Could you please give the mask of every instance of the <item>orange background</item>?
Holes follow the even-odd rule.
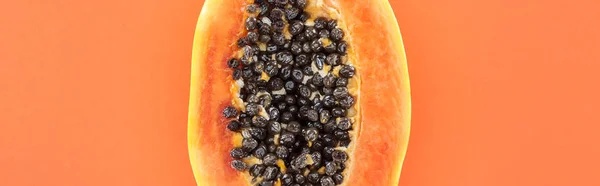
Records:
[[[391,1],[405,40],[411,78],[413,101],[413,123],[411,139],[401,182],[404,186],[430,186],[583,185],[600,185],[600,113],[600,10],[600,4],[595,0],[555,1],[543,0],[399,0]],[[66,0],[21,0],[0,2],[0,185],[13,186],[37,185],[78,186],[96,186],[113,185],[136,186],[195,185],[188,161],[186,139],[186,124],[191,46],[196,20],[203,2],[199,0],[116,0],[90,1]]]

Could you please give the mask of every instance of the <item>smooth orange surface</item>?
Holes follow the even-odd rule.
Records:
[[[600,185],[597,175],[600,170],[600,119],[598,115],[600,70],[600,4],[593,0],[560,1],[540,0],[494,0],[488,1],[466,0],[402,0],[391,1],[403,35],[411,78],[412,104],[411,137],[400,185],[417,186],[482,186],[529,185],[590,186]],[[87,186],[121,185],[126,186],[195,185],[187,155],[186,127],[191,47],[195,24],[203,1],[111,0],[100,1],[33,0],[2,2],[0,13],[0,185],[23,186],[28,185]]]

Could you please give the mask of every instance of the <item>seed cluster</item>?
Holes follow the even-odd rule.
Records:
[[[234,80],[242,82],[239,97],[244,103],[245,111],[241,112],[231,105],[223,110],[222,115],[227,118],[232,118],[227,125],[228,130],[240,133],[243,138],[241,146],[233,148],[229,155],[234,159],[230,164],[235,170],[248,171],[256,185],[272,185],[279,180],[285,186],[315,185],[330,186],[342,184],[344,178],[343,173],[348,156],[342,147],[347,147],[351,140],[349,132],[352,128],[352,122],[348,117],[349,110],[355,103],[355,98],[349,93],[348,86],[349,79],[354,78],[356,69],[345,61],[348,45],[344,39],[344,31],[338,27],[336,20],[320,17],[312,18],[313,25],[307,22],[312,16],[303,11],[309,0],[256,0],[251,4],[247,5],[246,10],[249,16],[244,23],[246,35],[237,40],[237,44],[242,53],[241,57],[228,60],[225,64],[233,70],[232,75]],[[257,158],[259,163],[249,164],[242,160],[251,157]]]

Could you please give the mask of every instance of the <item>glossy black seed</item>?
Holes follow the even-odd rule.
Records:
[[[256,29],[258,22],[257,24],[257,19],[254,17],[249,17],[246,19],[245,26],[247,30],[251,30]]]
[[[232,74],[233,81],[234,80],[240,80],[238,79],[242,78],[242,70],[238,69],[235,69]]]
[[[324,96],[322,101],[323,105],[324,106],[329,108],[335,106],[335,100],[333,96],[331,95],[328,95]]]
[[[269,120],[274,121],[278,120],[279,116],[280,116],[280,112],[279,109],[278,109],[274,107],[270,107],[266,110],[268,111],[269,119]],[[277,131],[272,131],[275,132]]]
[[[328,30],[322,29],[324,30],[319,31],[319,37],[322,38],[328,38],[330,34]]]
[[[342,41],[338,43],[337,47],[337,51],[342,54],[346,54],[347,50],[347,43],[344,41]]]
[[[327,146],[323,148],[323,154],[322,154],[324,159],[327,160],[333,160],[332,158],[332,154],[335,149],[334,148],[330,146]]]
[[[227,64],[229,68],[233,68],[233,69],[237,68],[240,64],[240,61],[238,59],[232,58],[229,60],[228,60]]]
[[[292,54],[297,55],[301,53],[302,53],[302,45],[298,42],[293,42],[291,46],[291,49],[290,49],[292,53]]]
[[[336,82],[336,86],[339,87],[344,87],[348,85],[348,79],[344,78],[338,78]]]
[[[327,25],[327,21],[326,19],[322,17],[319,17],[314,20],[314,26],[315,28],[320,30],[325,28]]]
[[[315,184],[319,183],[320,176],[317,172],[313,172],[309,174],[308,173],[307,178],[308,182]]]
[[[272,42],[278,45],[283,45],[285,43],[285,39],[283,35],[284,34],[278,33],[274,33],[272,36]]]
[[[304,41],[305,42],[308,40],[305,34],[301,33],[296,35],[293,38],[294,41],[301,42],[301,45]]]
[[[263,174],[266,167],[264,165],[260,164],[255,164],[251,166],[249,170],[250,175],[254,177],[262,176],[262,174]]]
[[[295,36],[301,33],[302,33],[302,32],[304,28],[304,24],[300,21],[292,21],[290,25],[288,29],[289,29],[290,34],[294,35]]]
[[[339,105],[343,108],[347,109],[351,108],[354,104],[355,102],[353,97],[351,96],[347,96],[345,97],[340,100],[339,101]]]
[[[290,66],[285,66],[280,69],[280,71],[279,76],[284,80],[286,80],[290,78],[291,76],[292,71],[292,67]]]
[[[248,104],[246,107],[246,113],[251,116],[254,116],[258,114],[260,110],[259,106],[255,104]]]
[[[348,96],[349,95],[348,90],[346,87],[336,87],[333,92],[333,96],[337,99],[342,99]]]
[[[285,13],[288,20],[294,19],[294,18],[298,17],[298,16],[300,13],[300,9],[299,9],[295,7],[290,7],[285,9]]]
[[[341,63],[340,57],[339,54],[333,53],[331,54],[329,54],[326,59],[326,63],[330,65],[340,65]]]
[[[312,103],[311,102],[308,98],[307,98],[299,98],[297,101],[298,105],[303,106],[307,106]]]
[[[321,186],[334,186],[335,184],[332,178],[328,176],[325,176],[321,178],[320,183]]]
[[[304,66],[309,64],[309,62],[308,58],[305,54],[301,54],[296,56],[295,61],[297,66]]]
[[[302,9],[306,7],[307,3],[308,0],[296,0],[295,3],[295,4],[297,7]]]
[[[246,6],[246,11],[249,13],[255,13],[257,12],[259,8],[258,5],[254,4],[248,4],[250,5]]]
[[[277,62],[283,65],[291,65],[293,62],[293,56],[290,52],[286,51],[282,52],[280,52],[276,54],[276,58],[275,56]]]
[[[272,153],[270,153],[266,154],[263,158],[263,163],[268,166],[270,166],[275,165],[277,161],[277,157],[276,155]]]
[[[308,66],[301,67],[302,71],[305,75],[310,76],[314,74],[313,69],[312,71],[312,67],[307,65]],[[306,83],[310,84],[312,83],[308,82]],[[309,80],[310,82],[310,79]]]
[[[296,97],[294,95],[288,94],[284,99],[285,103],[287,103],[289,105],[294,105],[296,102]]]
[[[331,42],[327,45],[324,45],[323,48],[325,51],[325,52],[329,53],[333,53],[336,52],[337,48],[337,43],[333,42]]]
[[[343,151],[339,150],[334,150],[332,153],[332,157],[334,161],[342,163],[346,162],[348,157],[347,158],[347,154]]]
[[[345,117],[341,117],[343,118],[339,118],[339,120],[337,122],[338,128],[342,130],[349,130],[352,126],[352,125],[351,121],[347,118]]]
[[[313,109],[309,110],[307,112],[307,119],[310,121],[318,121],[319,119],[319,115],[317,111]]]
[[[307,38],[307,39],[311,40],[316,39],[318,34],[316,29],[314,27],[308,26],[306,27],[305,28],[304,33]]]
[[[338,107],[336,107],[332,109],[332,116],[335,117],[345,117],[346,115],[346,110],[342,108]]]
[[[278,50],[278,46],[273,43],[267,43],[266,50],[267,52],[272,53],[277,52]]]
[[[293,92],[295,90],[296,86],[295,82],[291,81],[287,81],[286,83],[285,81],[284,88],[285,90],[289,92]]]
[[[291,121],[295,119],[294,115],[290,112],[288,111],[284,111],[286,112],[283,112],[280,118],[280,121],[286,123]]]
[[[317,74],[314,74],[310,80],[310,83],[318,87],[323,86],[323,78],[320,74],[316,73]]]
[[[340,76],[346,78],[350,78],[354,76],[355,74],[355,68],[353,66],[345,65],[340,69],[339,74]]]
[[[312,92],[311,91],[307,86],[300,85],[298,89],[298,91],[299,95],[305,98],[309,98],[310,97]]]
[[[324,125],[323,129],[325,133],[330,133],[334,132],[337,128],[337,126],[334,121],[331,121],[325,124]]]
[[[268,181],[274,180],[277,176],[279,173],[279,168],[274,166],[270,166],[266,168],[264,174],[264,179]]]
[[[273,94],[273,101],[279,102],[284,100],[285,96],[286,95],[277,94]],[[278,108],[277,106],[276,108]]]
[[[253,31],[249,32],[248,32],[246,37],[247,39],[250,43],[256,43],[259,39],[259,34],[257,32]]]
[[[245,157],[246,156],[244,152],[241,148],[233,148],[230,152],[230,156],[233,158],[240,159]]]
[[[289,151],[288,150],[285,146],[278,146],[275,153],[276,153],[277,156],[281,159],[286,159],[288,156]]]
[[[262,3],[260,7],[261,9],[260,13],[258,14],[260,15],[264,15],[269,12],[269,4],[265,3]]]
[[[269,90],[274,91],[279,90],[283,88],[284,84],[283,80],[282,80],[279,78],[271,78],[268,83],[268,86]]]
[[[262,35],[267,35],[271,35],[271,26],[267,25],[269,24],[262,24],[261,23],[258,29],[258,33]],[[267,17],[265,20],[270,21]],[[269,39],[270,41],[270,36],[269,37],[268,41]],[[263,39],[258,38],[261,40]],[[266,43],[265,41],[264,43]]]
[[[287,128],[286,128],[289,132],[297,134],[298,133],[301,131],[301,124],[299,122],[295,121],[291,121],[287,126]]]
[[[251,126],[251,122],[253,120],[249,117],[243,117],[245,118],[240,117],[240,119],[241,127],[246,128]]]
[[[335,20],[330,20],[328,21],[327,22],[327,29],[331,30],[337,27],[337,21]]]
[[[293,114],[294,114],[294,115],[298,113],[298,106],[296,105],[290,105],[289,107],[288,105],[287,111],[288,111]]]
[[[340,141],[345,140],[349,140],[350,138],[349,133],[348,131],[336,130],[334,133],[334,137],[338,140]]]
[[[335,85],[336,77],[332,74],[330,73],[326,75],[323,79],[323,85],[326,87],[330,88],[335,87]]]
[[[285,186],[292,184],[294,181],[294,177],[293,175],[288,173],[289,174],[284,174],[281,179],[282,184]]]
[[[331,147],[335,146],[336,141],[335,140],[334,136],[331,134],[325,134],[321,136],[321,140],[322,140],[325,146],[327,146]]]
[[[273,133],[274,134],[280,133],[281,131],[281,124],[278,122],[274,121],[270,121],[269,124],[269,132]]]
[[[306,178],[301,174],[295,174],[294,177],[295,182],[299,184],[303,184],[306,180]]]
[[[325,95],[332,95],[333,91],[333,90],[332,88],[324,87],[323,88],[321,91],[322,94]]]
[[[239,39],[238,38],[237,45],[237,46],[241,48],[242,47],[249,44],[248,40],[244,37]]]
[[[280,137],[280,144],[287,146],[291,146],[293,145],[295,141],[295,137],[294,134],[287,132],[283,133]]]
[[[253,75],[254,77],[254,73],[252,69],[248,67],[244,67],[244,68],[242,72],[242,77],[245,79],[250,79]]]
[[[308,128],[314,128],[318,130],[319,131],[323,129],[323,125],[321,123],[317,122],[310,122],[305,126]],[[303,130],[305,130],[304,128]]]
[[[331,30],[330,34],[330,38],[335,41],[338,41],[342,39],[344,35],[344,33],[341,29],[337,28],[335,28]]]
[[[293,69],[292,74],[291,72],[292,78],[292,80],[298,83],[302,83],[303,81],[304,76],[303,72],[299,69]]]
[[[254,116],[252,119],[252,124],[257,127],[262,127],[260,128],[266,127],[267,123],[268,120],[265,117],[261,116]]]
[[[343,179],[344,179],[343,175],[339,174],[341,173],[337,173],[333,175],[332,178],[335,183],[335,184],[339,185],[343,183]]]
[[[328,123],[331,117],[330,111],[326,110],[324,110],[321,112],[320,113],[319,121],[323,124],[327,123],[327,121]]]
[[[316,64],[314,65],[318,68],[316,69],[322,70],[325,62],[326,61],[326,57],[325,54],[321,53],[318,53],[312,56],[312,61]]]
[[[323,44],[321,40],[319,39],[314,39],[313,41],[312,39],[310,46],[311,46],[311,50],[314,52],[320,52],[323,48]]]
[[[276,76],[278,74],[279,70],[279,68],[278,68],[276,63],[274,63],[268,62],[270,63],[266,63],[264,68],[264,72],[270,76],[271,77]]]
[[[233,160],[231,163],[231,167],[239,171],[242,171],[246,169],[247,168],[247,164],[244,162],[240,160]]]
[[[282,33],[285,27],[285,23],[281,20],[277,20],[279,21],[275,21],[272,26],[273,30],[274,31],[280,33]]]
[[[310,42],[304,42],[302,45],[302,50],[304,53],[308,53],[312,52],[312,48],[311,47]]]
[[[308,128],[310,129],[306,129],[304,133],[304,136],[306,140],[311,142],[317,140],[318,136],[318,132],[317,129],[313,128]]]
[[[337,163],[338,167],[338,171],[336,172],[341,173],[345,170],[346,167],[346,164],[342,163]]]
[[[227,106],[223,111],[222,113],[224,117],[228,118],[232,118],[238,115],[238,111],[235,107],[231,106]]]
[[[276,151],[277,145],[273,144],[272,144],[268,146],[268,152],[271,153],[275,153]],[[271,140],[272,139],[274,138],[269,138],[269,144]]]
[[[280,8],[275,8],[273,9],[272,9],[270,13],[269,18],[271,18],[271,20],[280,20],[282,19],[284,15],[284,11]]]
[[[268,35],[260,35],[259,40],[260,42],[267,43],[271,40],[271,37]]]
[[[246,102],[251,103],[257,103],[258,101],[258,97],[256,95],[252,94],[250,95],[248,95],[245,100]]]
[[[256,158],[260,159],[264,159],[263,158],[267,153],[267,148],[264,144],[260,144],[253,152],[253,154]]]
[[[242,149],[246,152],[251,152],[258,146],[258,142],[255,139],[251,138],[244,138],[242,141]]]
[[[267,132],[266,129],[260,128],[251,128],[250,131],[251,136],[256,139],[258,140],[262,140],[266,139]]]
[[[229,122],[227,126],[227,129],[231,131],[234,131],[235,132],[240,130],[241,128],[241,123],[235,120],[233,120]]]

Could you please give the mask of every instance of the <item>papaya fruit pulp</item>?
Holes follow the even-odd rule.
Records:
[[[399,29],[389,3],[384,0],[353,1],[349,0],[309,0],[309,6],[305,9],[312,14],[327,14],[338,21],[345,32],[350,49],[348,55],[357,72],[356,92],[352,92],[356,97],[357,115],[353,124],[354,132],[348,151],[349,158],[344,175],[344,185],[397,185],[408,142],[410,127],[410,89],[405,55]],[[207,0],[199,17],[194,39],[188,121],[188,145],[191,164],[198,185],[251,185],[247,173],[241,173],[231,168],[230,150],[236,145],[232,140],[236,135],[225,128],[227,121],[221,114],[222,110],[236,98],[232,91],[233,81],[226,62],[238,49],[234,42],[245,34],[244,24],[245,16],[244,8],[248,1],[244,0]]]

